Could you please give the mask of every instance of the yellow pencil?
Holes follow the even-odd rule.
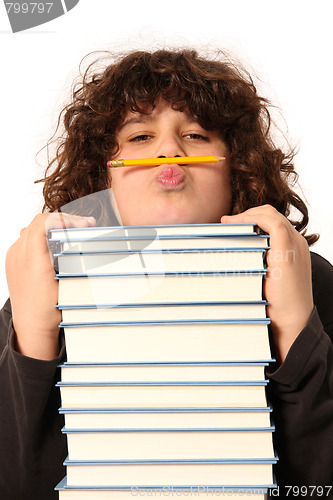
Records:
[[[190,156],[188,157],[166,157],[152,158],[130,159],[124,159],[112,160],[107,162],[107,166],[113,168],[120,167],[143,166],[157,166],[165,164],[176,164],[180,165],[187,164],[212,163],[215,163],[225,159],[225,157],[217,156]]]

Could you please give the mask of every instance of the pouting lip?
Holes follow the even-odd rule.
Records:
[[[183,180],[185,177],[184,171],[179,167],[175,165],[171,165],[165,164],[166,165],[162,165],[157,174],[157,180],[163,179],[167,179],[178,178]]]

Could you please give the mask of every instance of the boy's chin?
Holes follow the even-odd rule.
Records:
[[[199,206],[186,203],[177,203],[177,200],[168,200],[167,204],[165,199],[163,202],[160,201],[153,206],[147,207],[142,207],[144,210],[139,210],[129,213],[123,214],[122,223],[125,226],[154,225],[170,225],[193,224],[199,224],[220,223],[220,214],[213,213],[212,211],[205,211],[204,207]]]

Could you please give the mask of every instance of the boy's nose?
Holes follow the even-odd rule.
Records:
[[[165,157],[169,157],[186,156],[186,154],[180,143],[177,139],[178,138],[166,138],[162,139],[159,145],[156,149],[156,153],[155,156],[160,158]]]

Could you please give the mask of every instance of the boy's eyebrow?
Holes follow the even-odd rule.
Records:
[[[120,127],[119,130],[123,129],[126,126],[132,124],[136,124],[145,123],[151,121],[152,119],[151,115],[139,115],[126,119]]]
[[[139,114],[135,114],[124,121],[120,126],[118,130],[119,131],[123,129],[125,127],[132,124],[139,124],[146,123],[150,122],[154,120],[154,117],[150,114],[143,114],[137,113]],[[192,122],[198,123],[197,119],[188,114],[187,117],[189,121],[194,121]]]

